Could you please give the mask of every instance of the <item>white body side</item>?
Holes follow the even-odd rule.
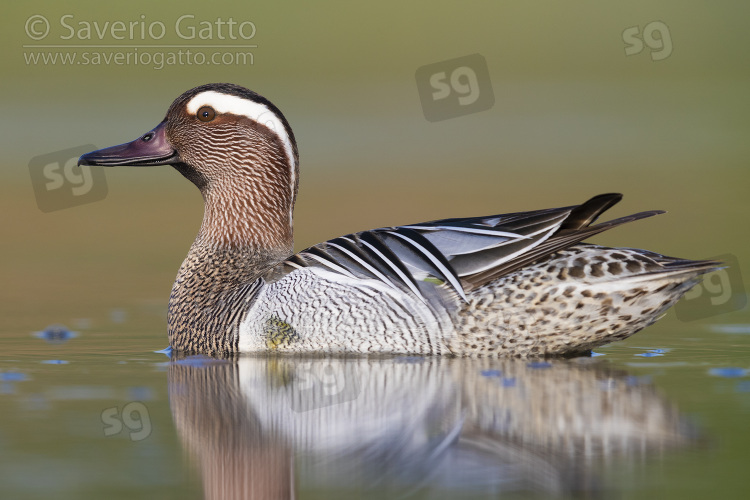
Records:
[[[436,311],[412,295],[395,289],[373,279],[354,279],[318,268],[305,268],[293,272],[276,282],[263,286],[239,328],[239,352],[264,352],[270,350],[289,352],[447,354],[446,341],[453,331],[452,323],[446,314]]]

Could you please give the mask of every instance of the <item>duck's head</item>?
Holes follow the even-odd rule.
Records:
[[[234,84],[218,83],[196,87],[180,95],[169,108],[163,121],[154,128],[134,141],[84,154],[78,160],[78,165],[119,166],[145,166],[172,165],[200,189],[206,201],[206,214],[199,238],[213,236],[217,243],[242,243],[242,239],[254,239],[256,245],[273,246],[291,246],[292,215],[298,184],[298,150],[291,127],[279,109],[267,99],[252,91]]]

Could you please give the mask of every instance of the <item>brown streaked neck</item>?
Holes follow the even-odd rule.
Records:
[[[275,191],[272,186],[255,186],[258,182],[247,183],[239,185],[221,180],[213,182],[202,190],[205,205],[203,221],[194,243],[211,248],[222,249],[234,248],[250,250],[254,254],[291,255],[293,244],[293,231],[291,215],[292,205],[292,195]]]
[[[208,353],[233,352],[237,349],[238,328],[249,303],[257,289],[252,286],[262,274],[291,255],[293,250],[293,239],[291,214],[295,194],[289,187],[290,183],[273,183],[265,176],[262,169],[249,169],[241,175],[236,172],[204,183],[187,175],[178,169],[199,187],[205,202],[204,216],[199,232],[179,270],[169,301],[169,329],[170,345],[179,350]]]
[[[247,260],[243,263],[260,269],[273,265],[290,256],[293,250],[293,227],[292,212],[296,195],[296,186],[291,186],[290,167],[271,161],[252,166],[228,165],[225,170],[213,171],[210,179],[187,164],[173,165],[179,172],[199,188],[204,200],[204,214],[201,226],[188,256],[198,254],[207,257],[215,254],[224,256],[231,255],[244,256]]]

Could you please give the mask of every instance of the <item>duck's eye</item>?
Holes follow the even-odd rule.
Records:
[[[216,114],[214,109],[208,106],[202,106],[197,112],[197,118],[203,122],[207,122],[211,121],[215,118]]]

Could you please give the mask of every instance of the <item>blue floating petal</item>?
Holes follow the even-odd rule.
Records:
[[[503,378],[501,382],[502,386],[505,387],[515,387],[516,385],[516,378]]]
[[[662,356],[665,354],[654,352],[647,352],[643,353],[635,354],[635,356],[646,357],[655,357]]]
[[[171,355],[173,350],[171,346],[167,346],[167,347],[161,350],[154,351],[154,353],[157,353],[164,354],[169,358],[171,358]]]
[[[24,373],[18,372],[4,372],[0,374],[0,381],[6,381],[10,382],[23,381],[28,380],[28,378]]]
[[[482,372],[481,370],[481,375],[485,377],[500,377],[502,373],[500,370],[483,370]]]
[[[69,362],[65,360],[44,360],[40,362],[43,364],[68,364]]]
[[[713,368],[709,370],[709,374],[716,376],[728,378],[734,378],[743,377],[748,374],[748,370],[742,368],[734,367],[727,367],[723,368]]]
[[[78,333],[70,330],[63,325],[50,325],[43,330],[32,333],[36,337],[42,339],[49,343],[58,344],[66,342],[71,339],[77,337]]]

